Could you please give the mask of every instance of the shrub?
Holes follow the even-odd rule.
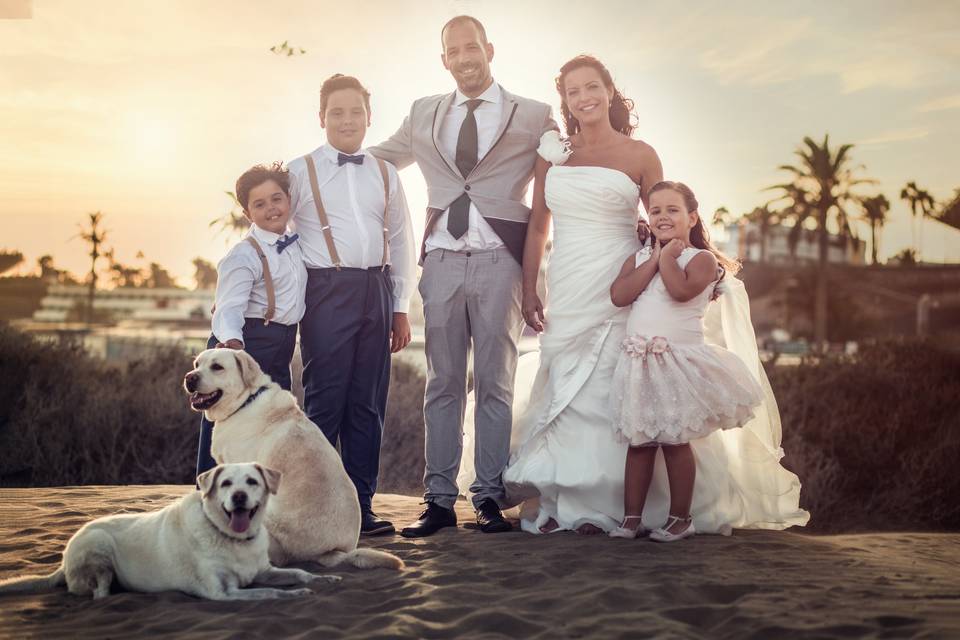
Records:
[[[810,528],[821,531],[940,529],[960,529],[960,476],[954,471],[960,452],[960,356],[932,341],[900,340],[865,346],[856,357],[836,357],[806,362],[794,367],[775,367],[771,372],[771,382],[780,407],[784,433],[785,465],[797,472],[803,484],[801,504],[812,512]]]
[[[190,409],[181,386],[183,374],[191,368],[191,357],[176,349],[158,350],[154,356],[116,365],[91,357],[74,341],[43,342],[0,323],[0,486],[53,486],[99,484],[193,484],[195,468],[199,415]],[[415,365],[400,360],[394,361],[382,451],[380,492],[420,494],[423,469],[423,435],[422,404],[424,379]]]
[[[424,453],[424,436],[423,403],[425,378],[416,365],[401,359],[394,359],[381,450],[380,473],[378,491],[385,493],[394,493],[406,495],[421,495],[423,491]]]
[[[158,351],[154,358],[113,365],[90,357],[79,346],[68,341],[46,343],[4,326],[0,327],[0,482],[6,485],[47,486],[86,484],[192,483],[198,416],[189,409],[180,385],[184,372],[190,369],[190,358],[175,349]]]

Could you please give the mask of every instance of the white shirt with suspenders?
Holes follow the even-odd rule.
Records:
[[[243,340],[242,331],[246,318],[263,318],[265,322],[274,322],[286,325],[296,325],[305,313],[306,270],[299,242],[295,241],[285,246],[282,252],[278,252],[277,243],[281,236],[253,225],[242,242],[236,244],[218,264],[218,276],[212,330],[218,341],[224,343],[231,339]]]
[[[329,268],[344,267],[365,269],[389,264],[393,290],[393,311],[407,313],[416,283],[416,246],[405,196],[395,168],[360,149],[354,156],[364,156],[361,164],[350,162],[340,165],[338,161],[339,151],[329,145],[323,145],[308,155],[290,162],[291,227],[299,234],[305,263],[308,268]],[[310,162],[315,170],[316,182],[311,181]],[[315,192],[319,194],[321,206],[316,206]]]

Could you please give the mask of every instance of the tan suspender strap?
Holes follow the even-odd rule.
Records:
[[[264,315],[265,323],[263,324],[268,324],[273,319],[275,312],[275,291],[273,282],[267,259],[267,258],[260,245],[252,236],[247,236],[246,240],[253,246],[261,261],[267,296],[267,308]]]
[[[388,218],[389,196],[389,173],[385,161],[379,158],[376,158],[382,176],[384,187],[384,202],[383,225],[383,250],[382,269],[384,271],[390,260],[388,238]]]
[[[330,258],[337,270],[341,269],[341,262],[337,251],[327,215],[323,205],[318,184],[318,179],[315,165],[311,154],[304,156],[307,165],[312,192],[318,216],[321,223],[321,227]]]

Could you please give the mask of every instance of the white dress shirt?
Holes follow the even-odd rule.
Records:
[[[425,250],[444,249],[457,251],[493,249],[504,246],[500,238],[481,215],[472,201],[469,210],[467,231],[459,238],[454,238],[447,229],[449,209],[439,217],[426,241]],[[478,145],[478,163],[490,149],[501,123],[502,111],[502,98],[500,86],[494,81],[489,88],[477,97],[484,101],[475,109],[474,113],[477,123]],[[439,142],[450,157],[456,158],[456,149],[460,130],[468,112],[468,108],[465,103],[470,99],[458,90],[444,117],[439,134]]]
[[[338,166],[338,149],[326,144],[311,152],[318,174],[318,185],[338,254],[343,267],[364,268],[379,266],[383,263],[383,238],[384,190],[380,169],[375,158],[362,149],[353,155],[364,155],[364,161],[360,166],[351,162]],[[416,251],[411,220],[402,185],[394,166],[387,162],[389,188],[387,228],[393,289],[393,311],[407,313],[416,282]],[[308,268],[329,268],[334,266],[329,254],[314,201],[306,161],[301,157],[290,162],[291,227],[299,233],[305,263]]]
[[[212,332],[219,342],[224,343],[231,339],[243,340],[242,330],[246,318],[263,318],[267,308],[267,293],[261,259],[245,237],[243,241],[236,244],[219,263],[217,267],[218,276],[215,299],[215,309],[212,319]],[[297,241],[286,246],[282,253],[278,253],[276,247],[279,235],[252,225],[248,233],[258,242],[267,259],[275,292],[275,311],[271,322],[287,325],[298,324],[305,312],[306,271],[300,246]]]

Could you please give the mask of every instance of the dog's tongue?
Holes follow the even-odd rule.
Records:
[[[231,514],[229,523],[232,530],[238,533],[243,533],[249,528],[250,522],[250,511],[243,509],[235,509]]]

